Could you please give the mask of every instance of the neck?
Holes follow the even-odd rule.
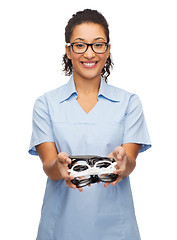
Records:
[[[77,92],[79,93],[83,93],[87,94],[95,92],[97,92],[98,94],[100,85],[101,77],[99,76],[92,79],[88,79],[76,76],[74,75],[76,74],[73,74],[74,78],[74,80]]]

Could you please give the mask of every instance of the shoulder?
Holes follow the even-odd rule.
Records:
[[[138,95],[134,93],[132,93],[121,88],[108,84],[107,84],[106,88],[106,92],[107,98],[108,98],[113,101],[119,103],[121,107],[122,107],[126,110],[124,111],[131,111],[132,109],[141,108],[142,108],[142,105]]]
[[[124,101],[129,102],[135,99],[139,99],[139,96],[138,98],[137,94],[130,92],[124,89],[120,88],[119,87],[108,84],[107,85],[107,92],[109,92],[110,96],[111,96],[116,99],[120,101]]]
[[[62,95],[65,90],[67,84],[65,84],[55,89],[51,90],[47,92],[46,92],[38,97],[37,98],[34,104],[33,111],[37,113],[42,112],[40,111],[50,112],[51,109],[55,109],[54,110],[57,108],[58,104],[60,101]]]
[[[51,102],[58,100],[60,100],[61,96],[62,96],[64,91],[65,91],[67,84],[65,84],[55,89],[51,90],[47,92],[46,92],[40,96],[38,97],[36,101]]]

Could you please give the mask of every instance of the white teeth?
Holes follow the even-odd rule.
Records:
[[[83,65],[88,66],[93,66],[97,63],[89,63],[83,62]]]

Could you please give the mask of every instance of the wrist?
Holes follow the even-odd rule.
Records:
[[[58,160],[56,157],[56,159],[50,162],[47,162],[43,163],[43,169],[47,176],[53,181],[57,181],[62,179],[62,177],[59,170],[58,165]]]
[[[127,161],[125,173],[124,172],[123,177],[127,177],[132,173],[136,166],[136,160],[134,159],[130,159],[132,158],[127,157]]]

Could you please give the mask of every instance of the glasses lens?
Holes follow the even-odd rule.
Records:
[[[107,43],[103,42],[96,42],[98,43],[94,43],[92,46],[94,52],[97,53],[105,53],[107,49],[108,45]],[[74,52],[77,53],[84,53],[87,49],[87,44],[85,43],[79,42],[75,42],[77,43],[73,43],[72,46]]]
[[[97,53],[102,53],[106,52],[107,48],[107,44],[102,42],[98,42],[98,43],[93,44],[93,50]]]
[[[73,43],[72,47],[73,45],[73,51],[76,53],[84,53],[86,51],[87,45],[86,44],[77,42],[78,43]]]

